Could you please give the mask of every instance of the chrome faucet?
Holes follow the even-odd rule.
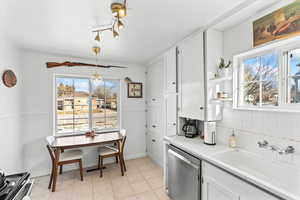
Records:
[[[277,152],[281,155],[285,154],[285,155],[294,153],[295,152],[295,148],[292,146],[288,146],[287,148],[283,149],[282,149],[279,147],[275,145],[271,145],[270,148],[272,151],[276,151]]]
[[[277,152],[281,155],[293,154],[295,152],[295,148],[292,146],[288,146],[287,148],[283,149],[276,145],[269,145],[268,141],[264,140],[265,141],[260,141],[257,143],[259,147],[260,148],[271,149],[269,150]]]
[[[293,146],[289,146],[284,150],[285,154],[291,154],[295,153],[295,148]]]
[[[270,145],[269,144],[266,140],[262,141],[263,142],[260,141],[257,143],[260,148],[266,148]]]
[[[283,150],[279,147],[275,145],[271,145],[270,148],[271,151],[275,151],[279,153],[280,154],[284,154],[284,150]]]

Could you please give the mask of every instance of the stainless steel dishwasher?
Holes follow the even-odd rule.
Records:
[[[168,194],[172,200],[201,200],[201,161],[197,158],[178,148],[171,145],[168,146],[167,180],[167,184]]]

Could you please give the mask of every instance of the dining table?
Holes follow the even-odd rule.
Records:
[[[88,137],[84,134],[80,135],[55,136],[51,137],[52,139],[47,138],[47,141],[50,146],[54,149],[55,157],[58,161],[59,159],[61,151],[62,152],[69,149],[83,148],[84,147],[98,146],[106,144],[116,144],[120,152],[120,143],[123,137],[122,136],[119,131],[115,131],[113,132],[96,133],[94,137]],[[56,167],[54,170],[53,185],[54,189],[56,187],[56,183],[58,170]],[[87,171],[91,171],[98,170],[98,168],[93,169]]]

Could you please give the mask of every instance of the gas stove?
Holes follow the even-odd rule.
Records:
[[[33,184],[33,180],[30,179],[30,174],[28,173],[22,173],[5,176],[3,172],[1,172],[0,175],[0,200],[21,200],[25,198],[23,197],[29,196],[31,192]]]

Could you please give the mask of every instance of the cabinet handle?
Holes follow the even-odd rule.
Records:
[[[173,123],[173,126],[176,126],[176,123]]]
[[[156,128],[156,126],[154,125],[151,126],[154,128]]]
[[[177,84],[175,83],[177,82],[172,82],[173,85]]]
[[[203,110],[204,108],[205,107],[200,107],[200,110]]]
[[[155,97],[154,99],[153,97],[152,101],[156,101]]]
[[[152,139],[152,142],[156,142],[156,140],[154,139]]]

